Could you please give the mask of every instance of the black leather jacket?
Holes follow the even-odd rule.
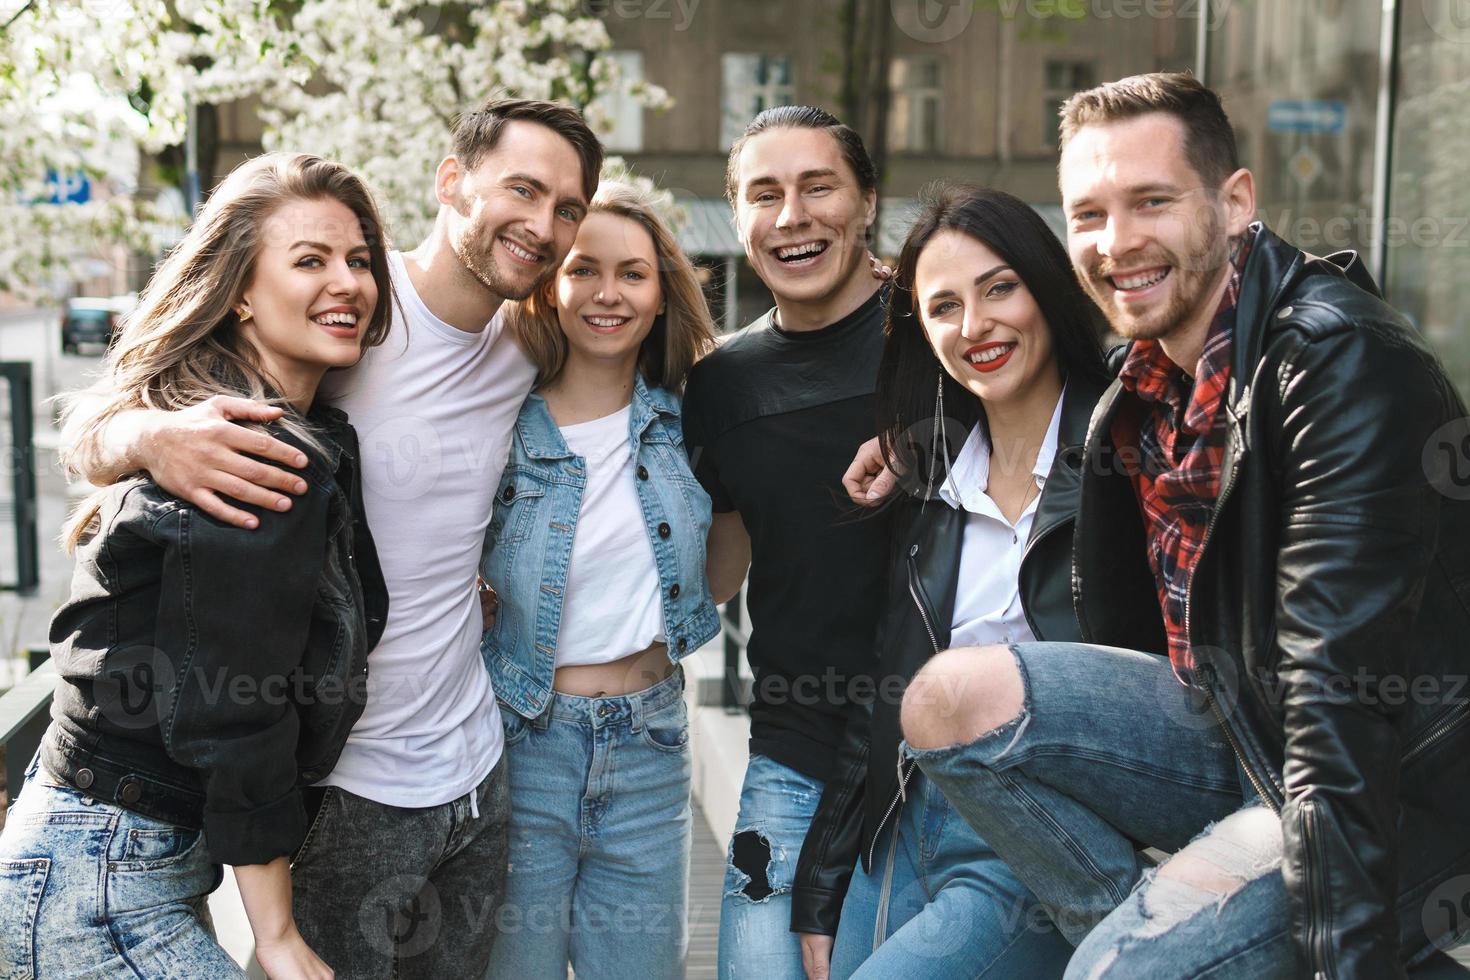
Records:
[[[1403,960],[1445,932],[1466,926],[1430,895],[1437,884],[1470,872],[1470,689],[1470,477],[1459,471],[1470,435],[1465,406],[1418,333],[1381,299],[1353,254],[1314,259],[1261,228],[1243,272],[1227,406],[1230,428],[1217,507],[1189,592],[1185,618],[1211,701],[1249,779],[1282,820],[1286,852],[1283,869],[1302,974],[1314,977],[1387,978],[1404,975]],[[1122,387],[1116,383],[1103,397],[1090,425],[1076,537],[1074,589],[1084,635],[1096,641],[1115,627],[1116,609],[1155,589],[1150,577],[1119,565],[1119,556],[1141,554],[1143,534],[1131,483],[1115,461],[1109,432]]]
[[[837,760],[803,844],[793,887],[792,931],[835,935],[843,900],[857,859],[870,870],[876,835],[896,822],[904,798],[900,788],[912,772],[912,761],[899,770],[900,711],[903,689],[926,660],[949,645],[966,514],[938,500],[899,499],[887,599],[880,627],[878,695],[872,704],[853,708]],[[1056,456],[1041,495],[1021,564],[1019,588],[1028,624],[1038,640],[1079,641],[1081,637],[1071,595],[1072,533],[1079,493],[1082,446],[1089,418],[1105,384],[1095,380],[1071,379],[1064,394]],[[1156,597],[1135,598],[1131,616],[1118,609],[1117,622],[1128,625],[1135,648],[1159,652],[1165,647]]]
[[[117,485],[105,492],[98,530],[78,549],[71,595],[51,622],[52,655],[60,678],[42,751],[47,769],[89,795],[174,824],[203,830],[212,860],[230,864],[258,864],[295,853],[306,833],[306,815],[299,788],[329,773],[365,703],[367,654],[383,633],[388,595],[362,512],[355,434],[342,412],[320,405],[307,417],[329,451],[326,457],[276,426],[271,434],[307,453],[306,490],[284,514],[239,505],[259,516],[254,532],[224,525],[144,479]]]

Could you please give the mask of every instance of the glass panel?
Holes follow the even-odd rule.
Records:
[[[1209,85],[1221,94],[1238,134],[1242,160],[1256,175],[1259,216],[1280,235],[1307,250],[1322,254],[1349,247],[1366,252],[1372,239],[1372,183],[1379,74],[1380,4],[1339,0],[1260,0],[1228,5],[1219,28],[1210,34]]]
[[[1470,399],[1470,183],[1465,180],[1466,161],[1470,159],[1470,133],[1465,108],[1470,98],[1470,20],[1463,0],[1425,0],[1403,6],[1399,27],[1399,61],[1411,69],[1401,72],[1393,127],[1388,221],[1385,235],[1387,296],[1392,303],[1414,321],[1443,359],[1463,397]]]

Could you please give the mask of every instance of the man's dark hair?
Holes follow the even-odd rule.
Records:
[[[936,377],[944,389],[946,419],[940,420],[945,439],[953,436],[962,442],[977,422],[986,422],[980,400],[946,372],[928,339],[916,294],[915,272],[921,254],[935,236],[946,231],[957,231],[984,245],[1011,267],[1039,307],[1051,340],[1053,354],[1063,379],[1086,379],[1102,385],[1109,378],[1101,348],[1103,316],[1082,289],[1060,240],[1034,208],[1004,191],[958,183],[938,183],[923,190],[920,210],[902,246],[887,307],[886,336],[874,399],[880,443],[886,462],[897,471],[934,475],[943,469],[927,458],[934,414]]]
[[[765,109],[756,116],[732,144],[727,162],[726,179],[726,198],[734,205],[737,189],[736,171],[739,157],[744,145],[751,138],[770,129],[789,128],[821,130],[828,132],[837,142],[845,161],[853,172],[862,191],[877,191],[876,169],[858,133],[822,108],[802,105],[783,105]]]
[[[1184,147],[1189,163],[1207,184],[1218,187],[1240,167],[1234,131],[1225,113],[1218,95],[1187,72],[1158,72],[1132,76],[1079,92],[1067,99],[1060,111],[1060,145],[1062,149],[1084,126],[1120,121],[1152,113],[1164,113],[1177,118],[1184,128]]]
[[[548,101],[520,99],[489,99],[475,109],[460,114],[455,120],[452,131],[452,146],[454,154],[466,169],[473,169],[498,142],[507,123],[518,120],[538,123],[552,130],[571,143],[580,158],[583,174],[582,186],[587,200],[592,198],[599,182],[603,159],[603,147],[579,111],[572,107]]]

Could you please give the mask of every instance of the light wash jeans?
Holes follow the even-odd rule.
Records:
[[[577,976],[605,980],[659,980],[683,977],[687,941],[686,917],[691,829],[691,763],[682,671],[646,690],[625,696],[589,698],[554,693],[546,713],[531,721],[503,708],[510,779],[510,840],[505,902],[496,917],[499,934],[486,976],[490,980],[564,980],[569,962]]]
[[[1279,819],[1252,794],[1214,718],[1176,681],[1165,657],[1074,643],[1024,643],[1011,647],[1024,679],[1023,711],[1017,719],[964,744],[911,753],[971,826],[990,842],[1078,947],[1066,971],[1067,980],[1173,978],[1289,980],[1298,973],[1282,874],[1283,842]],[[1137,848],[1160,847],[1231,884],[1213,889],[1146,869]],[[1403,947],[1417,959],[1434,952]]]
[[[735,830],[727,855],[718,944],[718,976],[723,980],[805,980],[798,934],[791,932],[791,888],[800,851],[825,784],[762,755],[751,756],[743,783]]]
[[[205,899],[222,881],[222,868],[209,860],[201,831],[178,827],[90,797],[51,776],[33,760],[22,791],[9,812],[0,842],[0,977],[137,978],[191,980],[201,977],[243,979],[245,975],[216,941]]]
[[[842,908],[831,967],[833,980],[902,980],[920,975],[928,980],[969,980],[973,978],[1047,980],[1061,977],[1073,950],[1043,909],[1000,858],[961,818],[934,784],[916,771],[909,779],[897,822],[885,829],[876,846],[870,874],[857,865]]]

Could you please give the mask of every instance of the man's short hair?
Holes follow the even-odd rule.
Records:
[[[455,120],[452,131],[452,150],[465,169],[473,169],[497,144],[507,123],[518,120],[534,122],[549,128],[570,142],[579,156],[583,173],[582,185],[586,199],[590,201],[598,185],[603,159],[603,147],[579,111],[570,106],[547,101],[522,99],[489,99],[474,109],[460,114]]]
[[[841,152],[863,191],[877,191],[876,169],[859,134],[827,111],[819,107],[798,105],[783,105],[765,109],[754,118],[731,146],[726,169],[726,198],[734,205],[738,188],[736,174],[739,156],[746,142],[751,138],[767,130],[782,128],[812,129],[826,131],[837,141]]]
[[[1218,95],[1187,72],[1158,72],[1131,76],[1073,94],[1061,107],[1059,131],[1061,149],[1085,126],[1121,121],[1152,113],[1164,113],[1175,117],[1184,127],[1184,148],[1189,163],[1207,184],[1218,187],[1240,167],[1234,131],[1225,113]]]

